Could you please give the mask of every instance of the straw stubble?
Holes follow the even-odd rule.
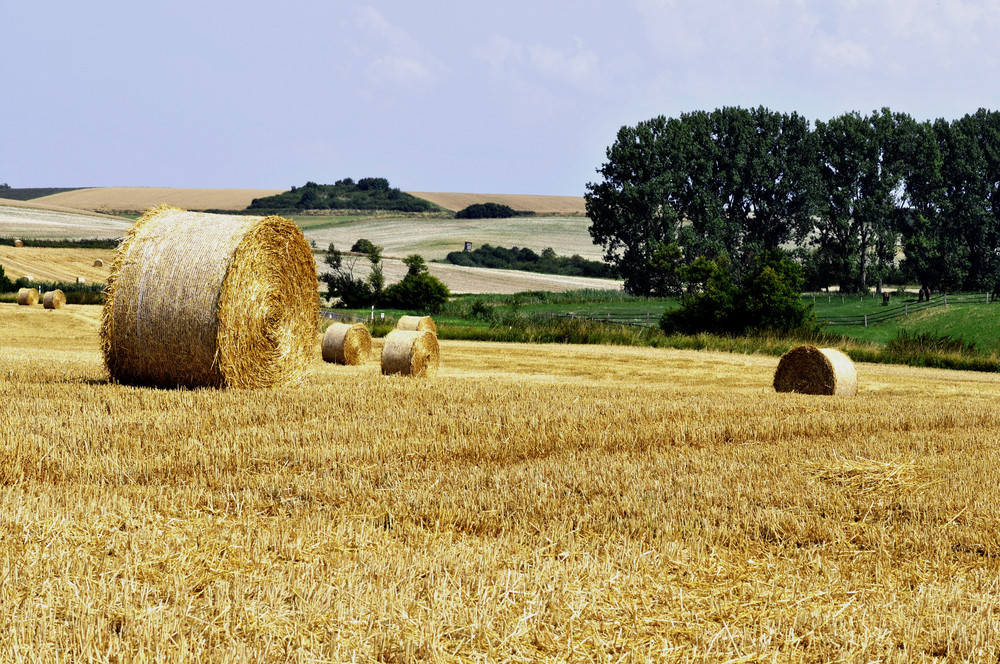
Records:
[[[266,387],[300,382],[311,360],[318,319],[318,295],[315,266],[309,245],[296,225],[284,218],[217,215],[189,212],[166,206],[151,209],[132,227],[119,247],[111,268],[102,318],[101,335],[106,365],[112,377],[123,382],[164,386]]]

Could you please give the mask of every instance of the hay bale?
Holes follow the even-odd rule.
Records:
[[[84,277],[77,277],[76,279],[76,283],[81,284],[85,283],[85,281],[86,281]]]
[[[315,263],[308,243],[295,223],[282,218],[197,213],[166,206],[151,209],[131,227],[118,248],[110,270],[100,330],[105,363],[113,379],[134,384],[165,386],[267,387],[299,383],[312,361],[318,325],[319,305]]]
[[[16,248],[19,248],[24,246],[23,241],[19,239],[15,239],[14,241],[14,245],[12,245]]]
[[[436,334],[429,331],[410,331],[396,329],[387,335],[381,358],[381,370],[383,375],[398,374],[416,377],[422,376],[431,378],[435,376],[439,365],[439,347]]]
[[[98,258],[93,263],[93,267],[104,267],[104,262],[103,260]]]
[[[436,325],[431,317],[427,316],[408,316],[404,315],[398,321],[395,329],[399,330],[418,331],[429,331],[436,334]]]
[[[39,294],[36,288],[19,288],[17,296],[17,304],[23,306],[32,306],[37,304],[39,299]]]
[[[64,293],[61,289],[57,289],[45,293],[42,299],[44,308],[47,309],[62,309],[66,304],[66,298]]]
[[[793,349],[781,357],[773,381],[774,389],[779,392],[796,392],[806,394],[852,396],[857,393],[857,374],[852,360],[838,350],[804,345]]]
[[[322,345],[322,357],[324,361],[347,365],[361,365],[365,363],[371,354],[371,336],[369,330],[361,323],[354,324],[334,323],[325,332]]]

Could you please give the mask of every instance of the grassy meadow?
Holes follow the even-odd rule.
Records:
[[[1000,413],[997,375],[858,364],[859,392],[853,399],[776,394],[770,386],[776,358],[630,347],[443,342],[440,374],[434,381],[381,377],[376,357],[363,367],[339,367],[319,362],[300,388],[252,391],[142,389],[108,383],[98,348],[99,307],[71,306],[59,311],[0,305],[0,389],[10,400],[0,416],[0,659],[26,661],[688,662],[995,661],[1000,653]]]

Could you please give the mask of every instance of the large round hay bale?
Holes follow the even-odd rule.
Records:
[[[418,331],[430,331],[436,334],[436,325],[430,316],[413,316],[403,315],[398,321],[395,329],[399,330]]]
[[[370,333],[366,326],[360,323],[355,324],[333,323],[325,332],[322,345],[322,357],[324,361],[347,365],[363,365],[370,356],[372,346]]]
[[[98,258],[93,263],[93,267],[104,267],[104,262],[103,260]]]
[[[381,358],[381,370],[383,375],[398,374],[416,377],[435,377],[439,363],[439,347],[436,334],[426,331],[393,330],[386,337]]]
[[[14,241],[14,245],[12,245],[16,248],[20,248],[24,246],[23,241],[19,239],[15,239]]]
[[[66,298],[64,293],[60,288],[55,290],[46,292],[43,297],[43,305],[45,309],[62,309],[66,304]]]
[[[282,218],[194,213],[167,206],[150,209],[129,230],[119,246],[110,270],[100,330],[105,363],[112,378],[126,383],[163,386],[269,387],[299,382],[311,364],[318,324],[319,304],[315,263],[308,243],[295,223]]]
[[[857,393],[857,374],[852,360],[839,350],[828,348],[819,348],[809,345],[804,345],[793,349],[781,357],[773,381],[774,388],[779,392],[794,392],[806,394],[851,396]]]
[[[19,288],[17,296],[17,304],[23,306],[32,306],[37,304],[39,299],[39,294],[37,289],[33,288]]]

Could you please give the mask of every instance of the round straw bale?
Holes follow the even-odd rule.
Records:
[[[43,305],[45,309],[62,309],[66,304],[66,298],[64,293],[60,288],[53,291],[46,292],[43,297]]]
[[[779,392],[796,392],[805,394],[851,396],[857,393],[857,374],[852,360],[839,350],[805,345],[793,349],[781,357],[773,381],[774,388]]]
[[[39,299],[39,294],[36,288],[19,288],[17,296],[17,304],[23,306],[32,306],[37,304]]]
[[[24,246],[23,241],[19,239],[15,239],[14,242],[14,247],[19,248]]]
[[[436,325],[430,316],[411,316],[403,315],[398,321],[395,329],[399,330],[420,331],[430,331],[436,333]]]
[[[113,379],[131,384],[166,386],[267,387],[297,383],[303,378],[313,357],[319,311],[316,268],[308,242],[294,223],[283,218],[194,213],[164,205],[151,209],[131,227],[118,248],[110,270],[100,330],[105,363]]]
[[[439,362],[439,347],[436,335],[429,331],[392,330],[386,337],[381,359],[381,370],[383,375],[396,374],[417,377],[425,376],[431,378],[436,375]]]
[[[369,330],[361,323],[354,324],[334,323],[325,332],[322,345],[322,356],[324,361],[347,365],[363,365],[371,354],[371,336]]]
[[[98,258],[93,263],[93,267],[104,267],[104,262],[103,260]]]
[[[76,283],[81,284],[86,282],[85,278],[81,276],[76,278]]]

